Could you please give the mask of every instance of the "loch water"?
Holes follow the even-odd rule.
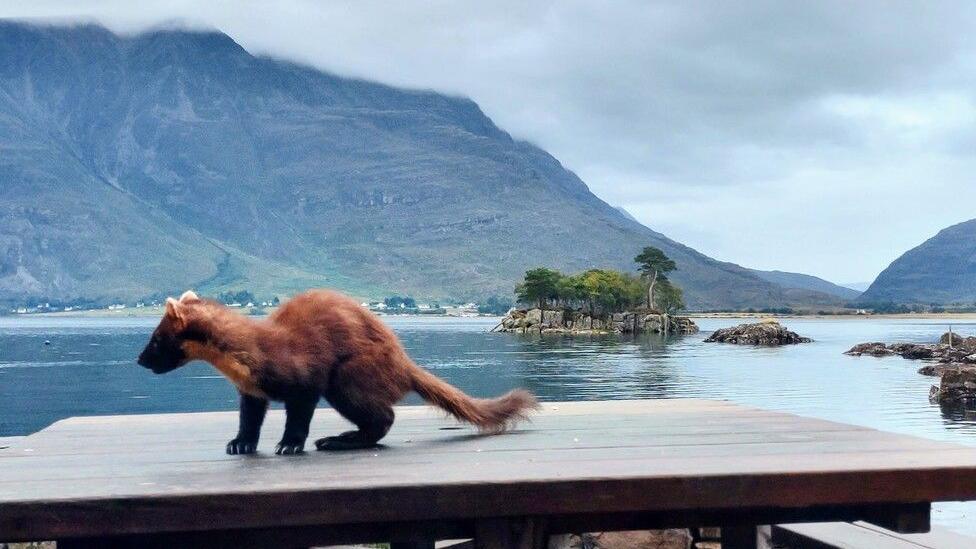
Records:
[[[815,340],[811,344],[773,348],[755,348],[702,342],[711,330],[739,323],[740,319],[718,318],[695,319],[702,329],[701,334],[664,338],[657,336],[524,336],[488,333],[498,318],[385,317],[416,361],[474,396],[493,396],[518,385],[527,388],[544,400],[580,400],[696,397],[718,399],[951,442],[976,446],[976,415],[974,411],[930,404],[927,391],[937,379],[917,374],[920,363],[896,357],[849,357],[841,354],[857,342],[933,342],[949,328],[946,320],[855,318],[818,319],[802,318],[782,320],[787,327]],[[0,317],[0,437],[29,434],[65,417],[84,415],[234,410],[237,400],[235,389],[209,366],[198,362],[159,377],[136,365],[135,359],[155,325],[155,318]],[[932,521],[976,536],[976,504],[937,504]],[[963,335],[976,335],[976,321],[953,321],[953,330]]]

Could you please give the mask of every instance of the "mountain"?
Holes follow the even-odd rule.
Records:
[[[678,263],[674,279],[685,288],[688,306],[699,309],[838,304],[837,298],[818,292],[784,288],[734,264],[717,261],[637,223],[592,194],[583,182],[548,153],[501,130],[469,99],[345,78],[280,60],[253,56],[220,32],[160,30],[122,37],[98,26],[44,27],[0,21],[0,300],[13,303],[28,300],[131,300],[193,288],[208,292],[247,288],[260,297],[329,285],[365,298],[401,293],[425,299],[479,299],[493,294],[508,295],[525,270],[541,264],[571,271],[594,267],[633,268],[632,259],[644,245],[658,246]]]
[[[766,271],[751,269],[751,271],[759,277],[788,289],[809,290],[820,292],[846,300],[852,300],[858,297],[862,292],[842,286],[811,275],[774,270]]]
[[[905,253],[884,270],[857,301],[866,304],[894,303],[899,304],[963,304],[970,305],[976,301],[976,219],[946,228],[919,246]]]

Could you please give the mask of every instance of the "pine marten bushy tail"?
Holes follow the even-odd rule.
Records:
[[[483,431],[497,432],[506,430],[518,421],[526,419],[527,413],[539,408],[539,403],[530,392],[520,389],[511,391],[497,398],[474,398],[467,395],[459,389],[424,369],[414,366],[411,370],[413,381],[413,389],[420,397],[462,421],[468,422]]]

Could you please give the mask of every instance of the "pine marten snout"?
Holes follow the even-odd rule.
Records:
[[[502,431],[538,406],[534,396],[523,390],[515,390],[495,399],[474,399],[420,367],[409,358],[394,333],[380,319],[349,298],[333,291],[315,290],[294,297],[263,321],[247,318],[214,301],[200,298],[188,291],[179,300],[167,299],[164,315],[137,362],[157,374],[167,373],[195,359],[209,362],[235,385],[240,393],[240,421],[238,434],[225,447],[228,454],[246,454],[256,451],[262,423],[270,400],[283,401],[286,409],[286,429],[274,452],[278,454],[302,453],[316,405],[322,397],[358,429],[315,441],[318,450],[341,450],[373,447],[387,434],[394,421],[393,405],[411,391],[457,418],[486,431]]]

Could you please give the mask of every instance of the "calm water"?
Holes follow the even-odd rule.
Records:
[[[920,363],[897,358],[849,358],[841,353],[855,343],[867,341],[934,342],[947,328],[945,321],[843,319],[788,319],[788,327],[816,340],[813,344],[776,348],[754,348],[702,343],[708,331],[737,323],[729,319],[699,319],[702,334],[665,340],[651,336],[634,339],[598,338],[527,337],[486,333],[497,321],[492,319],[388,318],[415,360],[475,396],[492,396],[515,386],[524,386],[546,400],[574,400],[697,397],[714,398],[976,446],[976,413],[941,408],[928,402],[928,390],[935,380],[915,373]],[[133,363],[156,323],[153,319],[104,319],[0,317],[0,436],[28,434],[64,417],[82,415],[225,410],[236,408],[236,391],[211,368],[198,362],[164,376],[155,376]],[[934,521],[975,535],[976,504],[941,504],[935,509]],[[953,322],[956,332],[976,335],[976,323]]]

